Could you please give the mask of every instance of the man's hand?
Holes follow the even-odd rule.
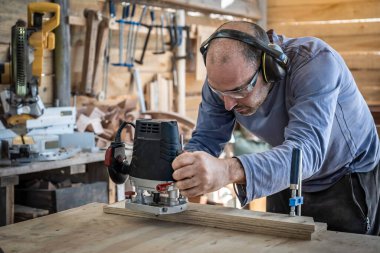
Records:
[[[203,151],[198,151],[196,152],[186,152],[177,157],[172,164],[174,170],[173,177],[176,181],[176,186],[180,191],[183,196],[189,197],[193,197],[217,190],[230,183],[245,183],[245,177],[244,170],[238,159],[234,158],[226,159],[219,159],[214,157]]]

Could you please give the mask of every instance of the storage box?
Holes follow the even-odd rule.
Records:
[[[37,208],[46,209],[51,213],[57,212],[65,210],[83,205],[94,202],[108,203],[108,191],[107,182],[97,182],[89,184],[84,184],[77,187],[61,188],[53,190],[37,189],[15,189],[15,203],[17,204],[24,205]]]

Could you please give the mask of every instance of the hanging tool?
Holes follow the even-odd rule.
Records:
[[[160,17],[160,22],[161,22],[160,26],[156,26],[156,31],[155,52],[152,53],[155,54],[165,54],[165,44],[163,31],[164,29],[164,14],[162,13]],[[159,44],[161,44],[161,49],[159,49]]]
[[[118,20],[115,22],[126,24],[130,26],[128,30],[127,38],[126,53],[126,59],[124,62],[122,56],[123,51],[123,47],[119,47],[119,62],[112,64],[115,66],[128,67],[128,69],[131,74],[131,79],[130,83],[136,85],[137,90],[139,98],[141,111],[145,112],[146,110],[143,91],[141,81],[140,75],[138,70],[133,68],[134,57],[136,42],[141,24],[142,20],[146,14],[147,6],[142,7],[141,15],[138,22],[133,20],[136,8],[136,4],[132,4],[131,15],[129,15],[129,5],[125,5],[125,7],[123,10],[123,19]]]
[[[129,28],[128,31],[126,49],[126,56],[125,65],[128,67],[133,67],[133,61],[131,65],[131,61],[133,48],[133,41],[135,33],[134,30],[136,24],[134,21],[134,17],[136,8],[136,4],[134,4],[132,5],[131,14],[128,21],[128,15],[127,18],[127,23]]]
[[[103,84],[101,93],[98,96],[98,100],[102,100],[106,99],[107,95],[107,90],[109,78],[108,76],[109,74],[110,54],[112,43],[112,31],[110,28],[108,34],[108,38],[104,59],[104,67]],[[110,27],[115,21],[116,14],[115,7],[113,0],[109,0],[109,23],[108,27]]]
[[[296,216],[296,214],[301,217],[301,205],[303,204],[302,189],[302,154],[301,149],[297,148],[293,148],[292,155],[291,164],[290,179],[290,183],[291,197],[289,200],[290,212],[290,216]],[[297,213],[296,211],[297,208]]]
[[[108,170],[110,178],[117,184],[122,184],[128,179],[135,191],[126,192],[126,199],[125,208],[137,211],[152,213],[156,215],[177,213],[186,210],[187,206],[187,199],[180,195],[179,190],[175,187],[172,175],[173,171],[171,164],[175,157],[182,152],[182,148],[178,128],[177,121],[137,120],[135,125],[129,122],[123,122],[118,129],[115,140],[106,151],[104,163]],[[135,132],[132,159],[129,164],[126,158],[125,146],[120,137],[122,131],[127,125],[131,125],[135,127]],[[149,153],[149,159],[146,158]]]
[[[94,10],[84,9],[84,15],[86,19],[86,32],[84,52],[83,65],[82,71],[81,92],[85,94],[93,95],[92,92],[94,72],[94,64],[96,52],[96,44],[98,32],[99,24],[102,18],[100,12]]]
[[[123,43],[124,37],[124,21],[129,15],[129,3],[122,2],[122,18],[123,19],[115,21],[119,23],[119,63],[123,62],[123,57],[124,41]]]
[[[109,27],[110,21],[108,18],[104,17],[100,22],[98,28],[98,30],[96,42],[96,46],[94,62],[94,71],[92,83],[92,89],[91,94],[99,98],[99,96],[105,96],[101,94],[103,89],[104,84],[101,80],[100,78],[102,73],[102,69],[106,63],[105,57],[107,49],[107,45],[109,37]]]
[[[135,31],[131,46],[131,55],[129,63],[131,66],[132,68],[133,66],[135,56],[136,44],[138,36],[142,21],[145,16],[147,10],[147,6],[145,4],[142,9],[141,14],[139,20],[136,24],[137,25],[136,29],[136,33]]]
[[[151,23],[150,25],[140,24],[148,28],[148,31],[146,36],[145,39],[142,52],[139,60],[135,60],[135,62],[141,65],[143,64],[143,61],[147,47],[149,40],[152,29],[154,25],[154,18],[155,20],[154,14],[155,16],[153,7],[151,7],[150,12]]]

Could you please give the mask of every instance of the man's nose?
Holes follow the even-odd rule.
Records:
[[[227,111],[231,111],[237,104],[236,99],[226,96],[223,96],[223,97],[225,108]]]

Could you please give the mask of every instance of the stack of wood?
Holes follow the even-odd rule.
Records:
[[[95,99],[84,96],[77,97],[77,127],[79,132],[86,132],[84,131],[94,132],[96,136],[96,145],[100,148],[107,148],[114,139],[121,121],[125,121],[134,122],[139,116],[137,105],[137,97],[127,95],[102,101],[98,101]],[[133,129],[128,128],[121,138],[127,142],[132,142],[133,133]]]
[[[173,81],[165,78],[160,74],[156,74],[151,82],[146,85],[145,99],[147,102],[147,108],[154,111],[173,112],[174,110]]]

